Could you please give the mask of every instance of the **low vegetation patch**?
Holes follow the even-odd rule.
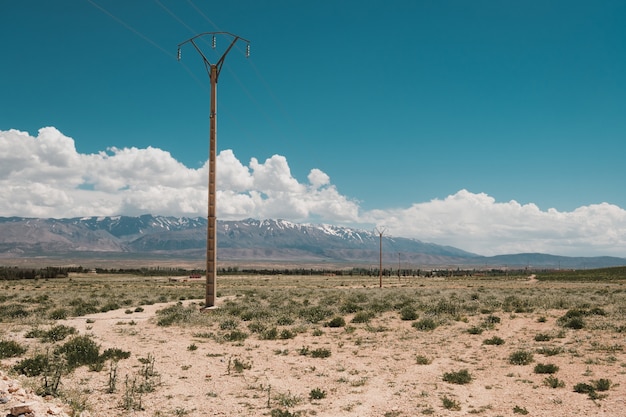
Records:
[[[509,357],[509,363],[515,365],[527,365],[533,362],[533,355],[530,351],[519,350],[512,353]]]
[[[465,369],[455,372],[448,372],[443,374],[443,381],[456,384],[466,384],[470,383],[472,379],[471,375],[467,369]]]

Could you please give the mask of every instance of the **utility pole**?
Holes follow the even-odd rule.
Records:
[[[207,252],[206,257],[206,285],[205,308],[215,306],[216,293],[217,259],[216,196],[216,136],[217,116],[216,111],[217,103],[217,82],[226,56],[239,40],[246,42],[246,56],[249,57],[250,47],[249,41],[245,39],[227,32],[203,32],[183,42],[178,45],[178,60],[181,60],[181,47],[187,43],[191,43],[201,57],[211,81],[210,98],[210,120],[209,153],[208,198]],[[197,44],[198,39],[208,35],[212,35],[212,49],[216,48],[216,35],[225,35],[232,38],[231,43],[214,65],[210,62]]]
[[[379,287],[382,288],[382,237],[385,231],[385,229],[383,226],[382,228],[376,227],[375,232],[379,234]]]

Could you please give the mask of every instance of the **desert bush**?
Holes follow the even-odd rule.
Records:
[[[472,379],[471,375],[467,369],[465,369],[455,372],[445,372],[442,379],[446,382],[457,384],[468,384]]]
[[[237,328],[238,326],[238,321],[232,318],[226,318],[219,323],[219,326],[221,330],[233,330]]]
[[[554,356],[559,354],[563,352],[563,348],[558,346],[556,347],[545,347],[545,346],[536,350],[537,353],[542,354],[546,356]]]
[[[276,340],[278,337],[278,330],[275,326],[271,328],[263,331],[260,336],[260,339],[265,340]]]
[[[314,358],[327,358],[331,356],[331,352],[329,349],[323,348],[318,348],[310,351],[310,356]]]
[[[344,327],[346,323],[344,318],[340,316],[335,316],[326,324],[328,328],[329,327],[333,328]]]
[[[294,338],[297,334],[296,332],[286,328],[280,331],[279,338],[283,340],[290,339]]]
[[[584,328],[586,324],[583,317],[589,314],[586,310],[572,309],[567,311],[565,315],[557,319],[557,324],[563,327],[572,329],[576,330]]]
[[[505,341],[501,338],[497,336],[496,336],[491,337],[491,338],[483,340],[483,344],[488,345],[501,345],[505,343]]]
[[[551,336],[547,334],[540,333],[536,335],[535,334],[534,340],[537,341],[548,341],[552,340],[552,338]]]
[[[467,332],[470,334],[474,335],[478,335],[482,334],[483,330],[483,328],[478,326],[473,326],[469,328],[468,327]]]
[[[323,307],[317,306],[311,307],[306,307],[302,309],[298,312],[299,317],[303,320],[310,323],[317,323],[333,315],[333,311],[329,309]]]
[[[600,380],[596,380],[592,381],[592,385],[593,385],[596,391],[605,391],[609,390],[612,384],[610,380],[606,379],[598,379]]]
[[[49,312],[48,317],[52,320],[62,320],[66,319],[69,315],[69,310],[65,308],[58,308]]]
[[[0,305],[0,321],[8,319],[16,319],[28,317],[30,313],[22,304],[18,304],[14,303],[15,304]]]
[[[556,373],[559,369],[559,367],[553,364],[544,364],[540,363],[535,366],[534,371],[535,373],[540,374],[551,374]]]
[[[525,365],[530,364],[533,360],[533,354],[530,352],[522,350],[518,350],[520,351],[513,352],[509,357],[509,363],[515,365]]]
[[[231,361],[229,358],[229,362],[228,366],[230,370],[231,365],[232,365],[233,370],[238,373],[242,373],[244,370],[248,370],[252,368],[252,363],[241,360],[238,358],[234,358],[231,363]]]
[[[326,397],[326,391],[319,388],[314,388],[316,389],[312,389],[309,394],[309,399],[312,400],[317,400],[322,399]]]
[[[156,314],[158,318],[157,321],[157,325],[162,326],[168,326],[182,323],[189,322],[194,310],[190,307],[185,308],[182,303],[178,303],[173,305],[157,311]]]
[[[360,311],[356,313],[351,321],[353,323],[368,323],[374,316],[374,314],[370,311]]]
[[[547,386],[553,388],[560,388],[565,386],[565,383],[557,378],[551,375],[544,379],[543,383]]]
[[[515,405],[513,409],[513,413],[516,414],[526,415],[529,414],[528,410],[524,407],[520,407],[516,405]]]
[[[22,346],[17,342],[12,340],[0,340],[0,359],[16,357],[20,356],[26,352],[28,349]]]
[[[432,361],[428,358],[422,355],[417,355],[416,358],[416,363],[420,365],[427,365],[431,363]]]
[[[76,336],[56,349],[55,352],[64,356],[67,362],[67,366],[70,370],[85,365],[92,367],[99,367],[103,362],[100,356],[99,347],[91,337],[87,336]]]
[[[413,323],[412,326],[418,330],[423,331],[429,331],[434,330],[437,326],[436,322],[431,318],[425,318],[420,320]]]
[[[120,309],[121,307],[119,303],[113,300],[110,300],[100,308],[100,312],[106,312],[114,310]]]
[[[248,338],[248,333],[238,330],[235,329],[230,332],[228,332],[223,335],[223,338],[225,341],[234,342],[242,341]]]
[[[78,333],[78,330],[74,327],[62,325],[56,325],[46,331],[43,331],[39,337],[42,342],[58,342],[64,340],[68,336],[73,335]]]
[[[102,361],[110,360],[117,361],[129,358],[131,354],[129,351],[124,351],[118,348],[109,348],[105,350],[104,351],[100,357]]]
[[[484,321],[485,325],[489,327],[490,327],[496,324],[499,324],[501,321],[500,317],[491,314],[485,318]]]
[[[442,399],[442,403],[444,408],[448,410],[455,411],[460,411],[461,407],[459,402],[444,395],[441,399]]]
[[[406,321],[412,321],[417,319],[418,318],[418,314],[414,307],[410,306],[405,306],[401,308],[400,312],[400,316],[401,320]]]
[[[41,375],[48,369],[49,363],[48,355],[44,354],[38,354],[30,358],[26,358],[18,362],[13,368],[18,373],[29,377],[33,377]]]

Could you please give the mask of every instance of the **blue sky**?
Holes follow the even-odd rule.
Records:
[[[0,0],[3,63],[0,69],[0,131],[6,133],[0,141],[0,174],[14,192],[0,207],[0,214],[49,216],[131,214],[152,211],[174,215],[203,215],[206,211],[192,190],[204,187],[198,178],[181,187],[183,177],[203,177],[208,151],[209,80],[198,54],[189,44],[182,49],[182,62],[176,61],[176,45],[203,31],[229,31],[251,41],[251,57],[245,58],[245,44],[239,42],[227,57],[218,85],[218,151],[225,151],[218,217],[271,217],[361,225],[386,224],[392,233],[488,253],[531,251],[626,256],[626,207],[624,149],[626,125],[626,6],[623,1],[306,1],[96,0],[18,1]],[[65,165],[84,166],[84,171],[37,170],[53,145],[64,149]],[[6,168],[30,163],[16,151],[26,141],[43,156],[28,170]],[[230,40],[219,37],[216,51],[203,44],[208,58],[217,60]],[[170,192],[186,204],[145,202]],[[61,196],[42,202],[25,190],[30,188]],[[138,179],[111,178],[113,171]],[[493,222],[500,215],[503,223],[494,229]],[[126,157],[126,172],[117,164]],[[51,185],[51,178],[69,176]],[[46,126],[55,130],[38,134]]]

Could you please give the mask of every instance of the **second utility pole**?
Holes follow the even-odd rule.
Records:
[[[187,43],[191,43],[202,58],[210,78],[211,85],[210,98],[210,125],[209,150],[208,207],[207,244],[206,267],[206,281],[205,308],[211,307],[215,306],[216,297],[217,257],[217,233],[216,202],[216,130],[217,116],[216,112],[217,102],[217,81],[226,56],[239,39],[247,43],[247,48],[246,55],[249,56],[249,41],[240,37],[227,32],[206,32],[197,35],[178,45],[178,61],[181,57],[181,46]],[[211,64],[202,51],[196,43],[196,39],[206,35],[212,35],[212,47],[215,48],[216,44],[216,39],[215,35],[227,35],[233,38],[229,46],[219,59],[216,64]]]

